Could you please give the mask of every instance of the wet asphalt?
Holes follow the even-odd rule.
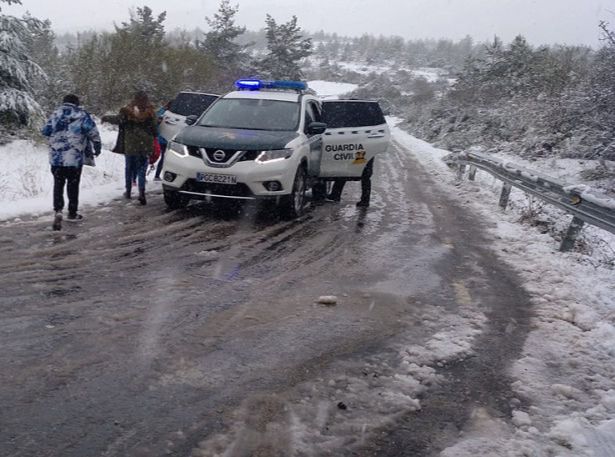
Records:
[[[388,456],[432,456],[454,441],[477,405],[508,421],[513,396],[506,371],[523,347],[531,315],[530,301],[516,274],[496,258],[480,218],[459,204],[451,202],[412,158],[397,145],[376,163],[372,206],[366,210],[357,209],[359,183],[349,183],[340,203],[313,207],[299,220],[282,221],[268,208],[247,206],[238,212],[219,213],[214,206],[203,202],[178,211],[167,211],[158,188],[150,189],[146,207],[120,199],[94,208],[83,208],[87,220],[52,232],[50,215],[0,225],[0,455],[5,456],[211,456],[201,443],[232,428],[236,410],[249,399],[275,394],[292,403],[297,386],[313,381],[340,363],[358,365],[371,356],[392,363],[400,356],[391,347],[425,342],[436,329],[423,326],[419,317],[427,303],[453,314],[461,306],[474,306],[488,318],[470,357],[435,367],[443,380],[422,395],[420,411],[404,411],[388,424],[374,429],[358,443],[353,440],[326,455]],[[282,450],[256,446],[218,455],[311,455],[286,443]],[[339,303],[332,308],[314,303],[322,295],[337,295]],[[254,421],[267,424],[266,413],[254,408]]]

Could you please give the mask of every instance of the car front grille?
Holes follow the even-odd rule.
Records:
[[[234,149],[203,148],[200,148],[193,146],[189,146],[188,151],[191,156],[202,158],[202,151],[204,151],[209,162],[213,164],[225,164],[236,154],[238,150]],[[238,162],[247,161],[252,161],[256,159],[260,151],[249,150],[244,152],[238,160]],[[218,152],[218,158],[214,157],[217,151],[221,151],[224,153],[224,157]]]

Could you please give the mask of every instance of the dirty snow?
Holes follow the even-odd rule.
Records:
[[[479,171],[476,182],[457,182],[454,174],[441,159],[450,152],[435,148],[395,126],[392,130],[394,140],[407,150],[429,171],[439,186],[462,204],[471,206],[482,217],[497,228],[489,229],[495,241],[494,246],[501,258],[516,267],[533,299],[536,314],[522,356],[510,369],[510,375],[516,380],[512,387],[524,406],[517,409],[507,421],[490,416],[488,411],[476,410],[460,441],[443,452],[442,457],[505,456],[611,457],[615,454],[615,274],[610,263],[615,255],[615,236],[590,226],[584,229],[584,250],[564,254],[558,251],[559,242],[552,233],[520,222],[522,214],[532,203],[520,192],[513,191],[510,208],[505,212],[498,211],[497,200],[502,185],[487,174]],[[572,217],[544,207],[541,217],[559,219],[559,227],[564,228]],[[560,167],[552,167],[551,174],[556,173]]]

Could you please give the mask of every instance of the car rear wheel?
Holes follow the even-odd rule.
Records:
[[[174,210],[183,208],[187,206],[189,202],[189,197],[182,195],[178,191],[163,190],[163,196],[164,200],[168,208]]]
[[[281,210],[282,214],[285,218],[292,219],[300,216],[303,214],[305,202],[306,184],[306,172],[304,167],[302,164],[297,170],[295,177],[291,194],[285,197],[281,203]]]

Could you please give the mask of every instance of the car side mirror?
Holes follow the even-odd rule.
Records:
[[[327,128],[327,124],[320,122],[311,122],[308,126],[308,134],[321,134],[325,132]]]
[[[195,124],[198,118],[199,117],[195,115],[191,115],[186,117],[185,122],[187,125],[191,125]]]

